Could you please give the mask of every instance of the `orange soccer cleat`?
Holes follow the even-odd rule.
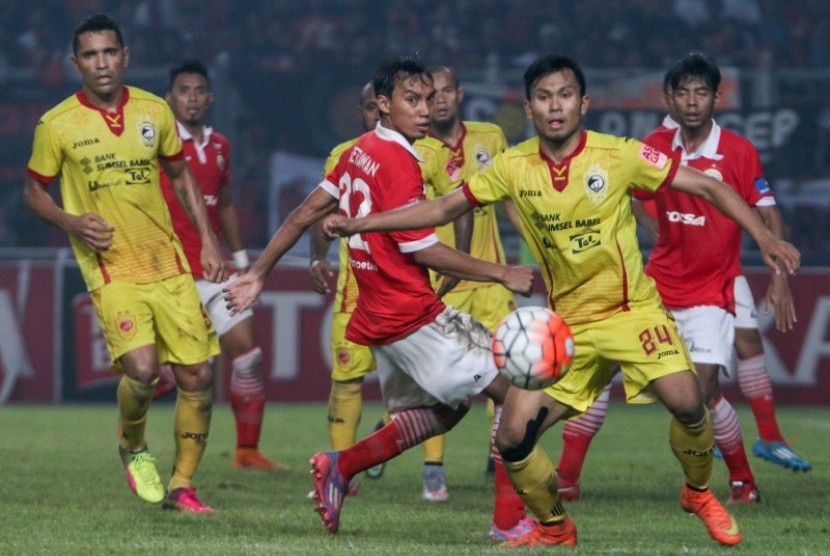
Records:
[[[527,533],[515,539],[502,544],[501,546],[509,548],[515,548],[556,545],[569,546],[573,546],[577,545],[577,532],[573,521],[565,514],[563,521],[548,525],[537,523],[534,528]]]
[[[268,471],[287,471],[291,469],[288,465],[272,460],[263,455],[257,448],[237,448],[235,457],[232,466],[235,469],[256,469]]]
[[[702,491],[692,489],[688,485],[684,485],[680,499],[681,507],[687,512],[697,515],[703,522],[713,539],[726,546],[732,546],[738,544],[742,539],[742,535],[736,522],[731,515],[721,504],[708,488]]]

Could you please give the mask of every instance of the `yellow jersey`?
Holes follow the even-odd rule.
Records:
[[[33,149],[28,165],[28,175],[47,186],[59,176],[64,211],[74,215],[93,213],[99,215],[114,229],[112,245],[103,253],[95,253],[79,239],[70,235],[70,240],[88,290],[93,291],[112,281],[151,283],[190,271],[174,229],[159,184],[159,157],[174,159],[180,157],[182,148],[176,131],[173,113],[164,99],[133,87],[124,87],[122,102],[115,111],[103,110],[91,104],[82,91],[66,99],[42,116],[35,129]]]
[[[636,223],[631,210],[631,191],[636,188],[654,191],[672,180],[677,168],[667,156],[639,141],[583,130],[580,144],[571,156],[557,164],[540,152],[539,137],[532,138],[496,156],[488,169],[473,176],[464,187],[468,199],[475,204],[488,204],[512,198],[518,213],[525,238],[539,266],[548,291],[548,305],[572,325],[602,319],[641,303],[660,304],[660,298],[653,281],[645,275],[636,232]]]
[[[450,145],[431,135],[415,142],[414,146],[423,159],[422,170],[427,190],[427,198],[435,198],[445,195],[470,179],[473,175],[489,166],[495,156],[507,148],[507,140],[501,128],[494,124],[482,122],[462,122],[462,136],[457,145]],[[473,226],[470,247],[471,256],[491,262],[504,264],[506,259],[498,228],[495,204],[476,207],[473,212]],[[441,241],[447,245],[455,247],[454,227],[452,223],[436,228],[436,233]],[[463,291],[481,287],[481,282],[461,280],[452,291]],[[433,274],[434,284],[437,288],[437,279]]]

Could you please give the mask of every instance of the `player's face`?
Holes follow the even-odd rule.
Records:
[[[524,102],[524,106],[526,117],[533,122],[534,128],[541,139],[553,145],[561,145],[574,138],[581,127],[581,118],[587,110],[589,102],[587,95],[580,96],[580,89],[579,84],[572,70],[566,69],[542,76],[533,86],[530,92],[530,99]]]
[[[176,77],[166,98],[177,120],[188,126],[200,126],[204,124],[206,113],[213,100],[207,79],[203,75],[196,73],[181,73]]]
[[[672,90],[668,96],[669,103],[671,107],[669,111],[677,122],[685,129],[694,130],[709,125],[718,96],[703,79],[696,77],[688,77]]]
[[[364,130],[369,131],[375,128],[380,118],[377,99],[374,94],[374,90],[370,89],[369,93],[363,95],[361,99],[360,111]]]
[[[439,71],[433,74],[435,94],[432,111],[430,118],[433,124],[441,125],[455,122],[458,118],[460,105],[463,99],[464,92],[463,88],[458,87],[454,78],[446,72]]]
[[[431,111],[434,94],[433,82],[428,76],[413,76],[396,82],[390,99],[382,95],[377,97],[379,107],[385,125],[399,132],[411,143],[418,139],[425,137],[429,129],[429,116]]]
[[[119,95],[123,82],[123,73],[129,62],[129,51],[118,43],[115,32],[110,30],[96,32],[88,32],[80,35],[77,52],[72,58],[72,62],[82,78],[85,92],[95,100],[106,102],[110,101]]]

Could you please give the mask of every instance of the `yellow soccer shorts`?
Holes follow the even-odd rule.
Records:
[[[340,382],[361,379],[376,369],[374,357],[369,347],[353,343],[345,338],[346,329],[352,313],[334,312],[332,320],[331,333],[331,345],[333,365],[332,372],[332,379]]]
[[[644,390],[652,380],[671,374],[694,369],[692,361],[680,336],[672,316],[661,306],[655,305],[630,309],[599,321],[570,325],[575,340],[575,356],[571,368],[561,380],[545,390],[547,394],[564,404],[583,412],[589,408],[616,372],[618,362],[622,372],[626,398],[629,403],[651,403],[656,399]]]
[[[490,331],[494,332],[497,327],[507,314],[516,309],[516,305],[513,293],[500,284],[483,284],[478,288],[460,291],[449,291],[442,299],[445,304],[452,306],[461,311],[470,314]]]
[[[191,275],[183,274],[157,282],[145,284],[114,282],[105,285],[90,294],[115,370],[121,370],[119,359],[123,354],[143,346],[155,344],[158,354],[159,363],[190,365],[205,361],[219,353],[218,337],[203,305]]]

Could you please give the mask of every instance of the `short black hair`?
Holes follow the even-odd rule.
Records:
[[[390,59],[384,62],[375,72],[372,79],[372,83],[376,96],[384,96],[391,99],[393,89],[396,84],[410,78],[418,77],[432,80],[432,76],[426,66],[412,58],[401,57]]]
[[[77,52],[80,45],[79,37],[84,33],[93,32],[114,31],[117,41],[123,49],[124,43],[123,35],[119,26],[112,18],[104,14],[96,14],[84,20],[76,27],[73,37],[73,53],[77,55]]]
[[[530,100],[531,88],[542,78],[550,74],[560,72],[566,69],[572,70],[577,80],[580,90],[580,96],[586,95],[586,83],[583,71],[579,65],[572,59],[564,55],[550,54],[536,59],[526,70],[524,76],[526,99]]]
[[[691,78],[699,78],[705,81],[714,92],[718,91],[721,80],[721,74],[717,65],[714,60],[701,52],[694,51],[690,53],[676,62],[669,68],[664,81],[664,89],[667,82],[672,90],[677,88],[684,80]]]
[[[199,59],[186,59],[179,65],[171,69],[169,73],[169,82],[168,89],[172,91],[174,80],[181,74],[197,74],[203,76],[207,82],[209,88],[210,84],[210,80],[207,68]]]

